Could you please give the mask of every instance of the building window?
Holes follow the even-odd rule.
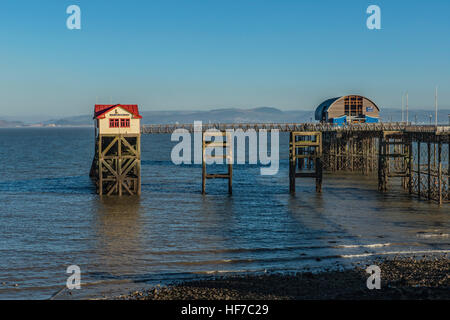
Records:
[[[130,119],[120,119],[120,126],[123,127],[129,128],[130,126]]]
[[[119,119],[111,119],[110,118],[109,123],[110,128],[118,128],[119,126]]]
[[[346,97],[344,101],[345,113],[346,115],[355,116],[359,116],[363,114],[362,109],[363,104],[363,100],[362,97],[350,96],[351,97]]]
[[[120,128],[118,127],[129,128],[130,126],[130,119],[126,119],[122,118],[123,119],[109,119],[109,127],[112,128]]]

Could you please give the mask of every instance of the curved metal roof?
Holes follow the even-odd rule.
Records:
[[[336,101],[343,97],[338,97],[336,98],[332,98],[327,100],[323,102],[316,108],[315,115],[315,120],[322,120],[322,114]]]
[[[359,95],[345,95],[347,96],[343,96],[326,100],[319,105],[316,109],[315,114],[315,119],[318,120],[322,120],[322,114],[328,110],[335,102],[349,96],[355,96],[364,98],[371,102],[376,108],[380,111],[379,107],[370,99],[366,97]]]

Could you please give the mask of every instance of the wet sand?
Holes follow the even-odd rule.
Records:
[[[117,297],[115,299],[159,300],[231,300],[266,299],[271,300],[336,299],[362,300],[367,299],[434,299],[450,299],[450,258],[446,255],[441,257],[397,257],[384,260],[376,260],[372,262],[381,268],[381,290],[369,290],[366,285],[369,275],[365,270],[366,266],[358,267],[348,270],[330,270],[317,273],[301,272],[294,274],[278,274],[246,275],[223,277],[207,280],[188,281],[167,286],[157,286],[145,291],[138,291]]]

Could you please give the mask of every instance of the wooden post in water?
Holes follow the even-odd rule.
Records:
[[[316,186],[316,192],[320,193],[322,190],[322,176],[323,172],[322,165],[323,167],[322,158],[323,153],[322,140],[322,132],[310,132],[306,131],[304,132],[290,132],[290,138],[289,151],[290,155],[289,168],[289,189],[291,194],[295,193],[295,184],[296,178],[303,178],[307,177],[311,178],[315,178]],[[308,169],[312,169],[309,164],[314,164],[314,171],[302,172],[296,172],[296,160],[306,160],[306,165]]]
[[[323,171],[322,173],[323,167],[323,165],[321,157],[316,157],[315,161],[316,179],[316,191],[317,193],[321,193],[322,191],[322,179]]]
[[[417,169],[417,183],[418,197],[420,200],[421,196],[421,157],[421,140],[419,139],[417,143],[417,153],[418,155],[417,160],[418,164]]]
[[[97,171],[98,183],[97,187],[98,193],[99,195],[103,195],[103,167],[102,163],[103,163],[102,159],[103,159],[102,139],[100,135],[99,134],[97,143],[98,147],[98,153],[97,164],[94,163],[94,165],[98,165],[98,173]]]
[[[289,136],[290,137],[289,152],[289,190],[291,194],[295,193],[295,186],[296,158],[297,150],[295,144],[295,138],[293,134],[293,132],[291,132]]]
[[[228,193],[232,195],[232,164],[233,160],[232,151],[232,137],[230,132],[216,131],[207,131],[202,133],[202,194],[206,194],[206,179],[228,179]],[[207,160],[218,160],[223,161],[224,159],[226,164],[228,168],[228,173],[219,173],[207,174]],[[206,153],[208,148],[220,148],[225,149],[225,153],[221,155],[208,156]],[[215,141],[219,136],[223,141]],[[214,136],[214,141],[209,140]],[[205,138],[209,137],[208,140]],[[224,142],[224,138],[226,139]]]
[[[402,185],[404,189],[407,189],[408,185],[411,180],[412,172],[410,166],[410,162],[412,159],[412,149],[410,146],[410,139],[408,135],[400,131],[383,131],[380,136],[379,149],[378,187],[379,191],[387,191],[387,183],[388,177],[400,177],[402,180]]]
[[[438,136],[438,151],[437,158],[438,156],[437,163],[438,161],[437,165],[438,173],[437,171],[438,183],[438,203],[441,205],[443,202],[443,197],[442,184],[443,186],[442,179],[442,161],[441,157],[442,149],[442,143]]]
[[[137,152],[136,171],[137,177],[138,175],[138,180],[135,181],[136,185],[135,188],[137,191],[137,195],[141,195],[141,136],[140,134],[136,137],[137,141],[136,148]]]
[[[385,157],[386,149],[385,138],[384,133],[381,133],[379,140],[378,162],[378,190],[384,193],[387,189],[386,182],[386,155]]]
[[[428,168],[427,177],[427,199],[430,200],[431,200],[431,143],[432,142],[428,141],[427,146],[427,162]]]
[[[407,146],[406,144],[408,157],[407,164],[407,180],[408,178],[407,185],[409,194],[412,194],[413,174],[413,152],[411,136],[410,138],[408,135],[407,140]]]
[[[206,162],[205,160],[206,156],[205,152],[206,152],[205,146],[203,132],[202,134],[202,194],[206,194]]]
[[[335,172],[339,169],[337,169],[338,165],[338,153],[337,138],[335,134],[333,137],[333,170],[331,171]]]

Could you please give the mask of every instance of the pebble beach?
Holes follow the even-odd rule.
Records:
[[[165,286],[157,286],[141,291],[137,291],[116,297],[116,299],[139,300],[310,300],[410,300],[445,300],[450,299],[450,260],[448,255],[437,257],[396,257],[372,262],[381,268],[381,289],[368,289],[367,284],[368,274],[363,266],[356,266],[352,269],[342,270],[324,270],[316,273],[310,272],[302,272],[286,274],[272,273],[257,275],[236,275],[205,280],[199,280],[176,283]]]

